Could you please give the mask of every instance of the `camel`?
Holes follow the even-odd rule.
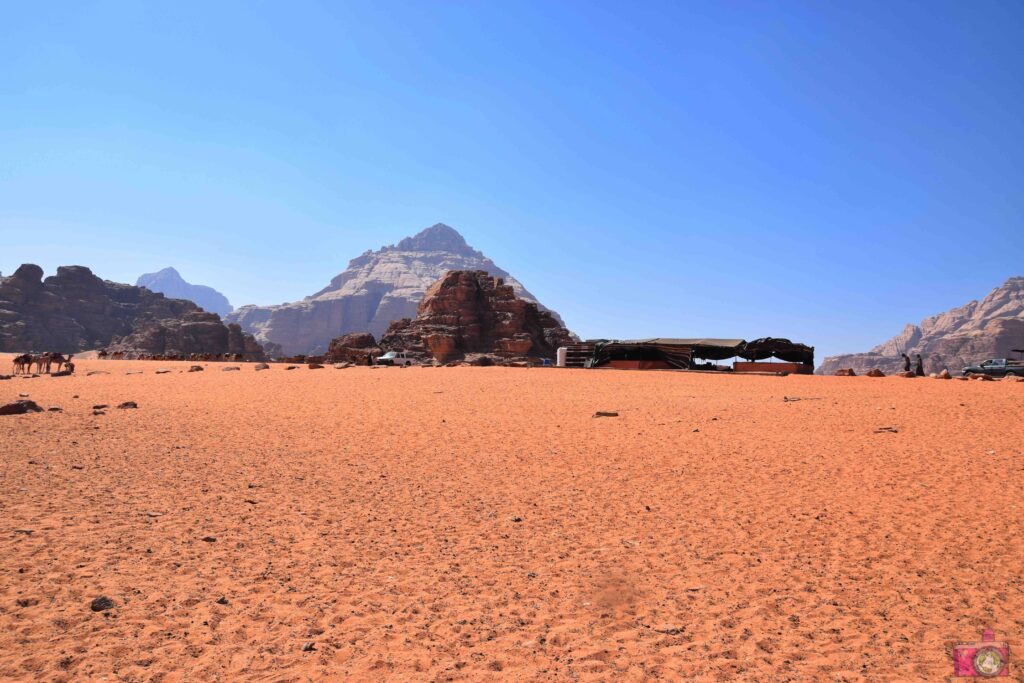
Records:
[[[51,361],[50,360],[51,352],[45,352],[38,356],[33,356],[32,363],[36,368],[35,373],[42,374],[44,366],[46,368],[46,372],[49,373]]]
[[[50,354],[50,362],[56,364],[58,372],[63,371],[69,364],[74,354],[70,354],[66,357],[59,353]],[[48,363],[47,372],[49,372],[50,368]]]
[[[32,354],[23,354],[15,357],[13,360],[13,374],[23,374],[28,372],[34,360]]]

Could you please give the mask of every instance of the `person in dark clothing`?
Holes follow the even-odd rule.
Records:
[[[911,367],[911,360],[909,356],[905,353],[901,353],[904,363],[904,372],[910,371]]]
[[[368,354],[366,360],[367,367],[368,366],[373,366],[373,359],[372,354]]]
[[[924,376],[923,360],[920,354],[916,354],[916,358],[915,373],[918,376]]]

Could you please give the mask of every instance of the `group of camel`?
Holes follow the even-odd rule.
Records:
[[[58,372],[74,372],[74,365],[71,360],[73,355],[64,356],[60,353],[47,352],[40,354],[24,354],[17,356],[13,359],[14,374],[50,374],[55,364]]]

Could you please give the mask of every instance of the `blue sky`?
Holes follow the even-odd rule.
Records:
[[[815,345],[821,355],[867,349],[920,318],[982,296],[1011,275],[1024,274],[1024,49],[1024,4],[1015,2],[688,3],[684,2],[391,2],[9,3],[0,33],[0,272],[34,261],[50,273],[60,264],[83,264],[107,279],[132,282],[140,274],[173,264],[189,281],[215,286],[235,304],[292,301],[316,291],[360,252],[394,242],[436,222],[446,222],[521,281],[583,336],[786,336]]]

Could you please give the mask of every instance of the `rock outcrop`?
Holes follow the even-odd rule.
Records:
[[[263,360],[263,350],[251,335],[245,334],[238,325],[225,325],[217,314],[205,312],[190,301],[169,298],[144,288],[102,280],[84,266],[66,266],[58,268],[56,275],[43,279],[43,271],[38,265],[24,264],[10,277],[0,278],[0,351],[12,352],[43,351],[70,353],[103,347],[122,352],[128,357],[139,355],[240,354],[251,360]]]
[[[380,346],[387,350],[402,350],[428,356],[441,363],[462,358],[469,354],[492,354],[501,358],[528,357],[553,358],[557,348],[575,341],[573,335],[549,312],[540,310],[536,303],[517,297],[512,286],[482,270],[449,272],[431,286],[418,306],[415,319],[406,318],[392,323],[380,341]]]
[[[233,309],[227,298],[216,290],[208,286],[192,284],[185,281],[173,267],[167,267],[155,273],[143,274],[137,279],[136,286],[145,287],[151,291],[164,294],[168,298],[189,300],[193,302],[206,311],[226,317]]]
[[[821,374],[832,374],[837,368],[853,368],[860,373],[872,368],[877,368],[890,374],[904,370],[900,353],[906,353],[913,358],[920,352],[927,372],[938,372],[946,368],[956,375],[966,366],[988,358],[1014,358],[1013,349],[1024,349],[1024,277],[1013,277],[981,299],[924,320],[918,325],[908,324],[901,333],[867,352],[829,357],[825,359],[817,372]]]
[[[417,307],[428,287],[450,270],[483,270],[506,281],[520,298],[536,303],[541,310],[547,310],[516,280],[480,252],[470,247],[458,232],[445,224],[437,224],[411,237],[401,240],[398,244],[367,252],[349,262],[348,268],[332,280],[328,286],[301,301],[277,306],[243,306],[229,315],[226,320],[239,324],[267,348],[267,342],[279,344],[283,354],[324,354],[332,339],[352,332],[369,332],[379,339],[392,321],[416,315]]]
[[[351,333],[332,340],[325,357],[327,361],[334,363],[345,362],[362,365],[367,364],[367,358],[375,359],[382,354],[382,350],[371,333]]]

